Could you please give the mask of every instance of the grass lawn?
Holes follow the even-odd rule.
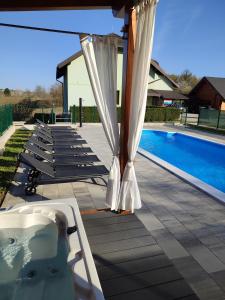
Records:
[[[19,129],[15,131],[15,132],[8,141],[5,146],[5,148],[4,152],[2,156],[0,156],[0,206],[4,199],[6,193],[14,176],[17,169],[17,161],[18,154],[22,152],[24,150],[23,146],[26,141],[28,140],[31,135],[32,131],[23,129]]]

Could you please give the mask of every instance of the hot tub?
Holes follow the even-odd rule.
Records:
[[[89,246],[77,204],[75,199],[64,199],[62,200],[49,200],[32,204],[15,206],[14,208],[0,212],[0,300],[23,300],[27,299],[38,300],[67,300],[84,299],[102,300],[104,299],[100,284]]]

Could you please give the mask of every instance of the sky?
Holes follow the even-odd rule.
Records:
[[[154,42],[152,57],[157,60],[165,71],[170,74],[179,74],[187,68],[198,77],[207,76],[225,77],[225,0],[215,0],[212,4],[212,0],[160,0],[157,9]],[[41,85],[47,89],[56,82],[55,76],[57,64],[81,49],[78,37],[54,33],[49,33],[6,28],[0,27],[0,88],[21,89],[34,89],[37,85]],[[119,34],[123,24],[123,19],[113,18],[111,10],[86,11],[60,11],[38,12],[0,12],[0,23],[10,23],[24,25],[103,34],[114,32]]]

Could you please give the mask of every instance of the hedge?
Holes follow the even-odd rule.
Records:
[[[146,110],[145,118],[145,122],[163,122],[174,121],[179,120],[180,116],[180,109],[179,109],[172,107],[147,107]],[[82,109],[83,114],[82,119],[84,123],[99,123],[100,121],[99,115],[97,109],[97,107],[90,107],[84,106]],[[70,110],[72,115],[72,119],[74,123],[79,122],[80,118],[80,114],[79,107],[75,106],[74,106],[70,108]],[[119,106],[117,109],[117,114],[118,122],[120,122],[121,118],[121,109]]]

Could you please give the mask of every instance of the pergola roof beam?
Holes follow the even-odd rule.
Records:
[[[0,11],[23,11],[46,10],[67,10],[90,9],[112,9],[118,11],[124,6],[132,6],[134,1],[126,0],[9,0],[0,0]]]

